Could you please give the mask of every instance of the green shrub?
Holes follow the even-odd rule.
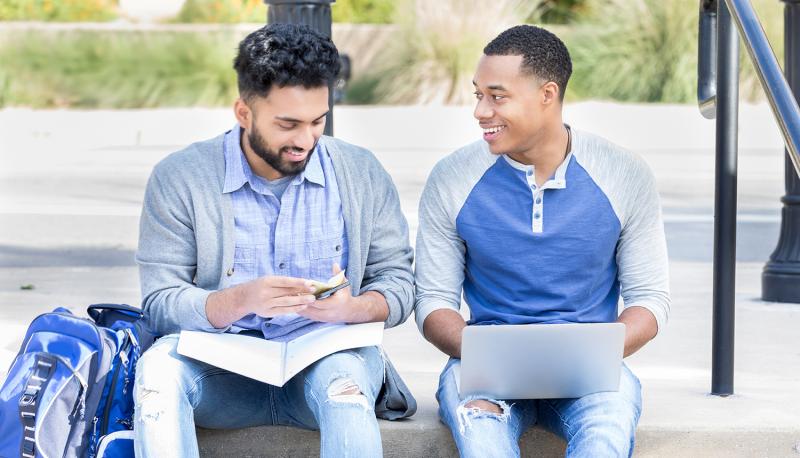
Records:
[[[409,0],[398,4],[395,21],[400,27],[397,37],[378,63],[373,74],[364,76],[366,82],[359,88],[371,88],[372,93],[364,98],[380,103],[412,104],[417,103],[439,103],[456,104],[471,103],[473,99],[471,82],[475,67],[485,45],[501,31],[513,25],[521,23],[534,12],[540,1],[506,0]],[[370,80],[377,81],[370,85]]]
[[[107,21],[116,18],[117,0],[0,0],[0,21],[43,21],[66,22],[99,21]]]
[[[388,23],[392,22],[394,11],[394,2],[391,0],[337,0],[332,6],[332,17],[334,22],[345,23]]]
[[[173,22],[190,23],[229,23],[252,22],[265,23],[267,15],[267,8],[263,0],[186,0],[177,16],[173,20]]]
[[[144,108],[164,106],[223,106],[231,103],[237,95],[235,72],[231,69],[237,41],[242,37],[230,32],[208,32],[203,34],[130,32],[99,32],[95,31],[46,33],[32,31],[0,36],[0,105],[42,107],[111,108]]]
[[[574,72],[566,96],[572,99],[608,99],[631,102],[695,103],[697,79],[698,6],[695,0],[595,0],[581,24],[566,40],[574,61]],[[771,0],[755,0],[753,3],[778,56],[782,58],[781,20],[782,3]],[[747,100],[757,100],[763,95],[751,64],[742,50],[741,95]]]
[[[542,23],[549,24],[565,24],[575,22],[587,11],[589,0],[544,0],[535,13],[534,17],[529,18],[528,22],[538,22],[540,19]]]

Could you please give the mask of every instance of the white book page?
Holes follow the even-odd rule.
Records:
[[[268,341],[257,337],[227,333],[212,333],[197,331],[181,331],[177,350],[179,354],[193,358],[223,369],[233,372],[276,386],[282,386],[289,377],[284,377],[283,364],[283,355],[285,343]]]
[[[369,346],[381,345],[384,326],[384,322],[376,322],[345,325],[345,324],[326,327],[318,329],[295,339],[287,343],[286,355],[286,368],[285,379],[289,379],[309,365],[321,358],[335,352],[347,349]]]

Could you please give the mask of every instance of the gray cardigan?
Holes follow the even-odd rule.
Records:
[[[144,309],[150,328],[161,336],[184,329],[223,333],[208,322],[205,312],[206,299],[211,292],[230,286],[227,273],[232,266],[235,245],[233,211],[230,195],[222,193],[225,171],[222,143],[223,135],[210,140],[193,144],[181,151],[172,154],[156,165],[147,185],[140,225],[139,247],[135,258],[139,266]],[[330,153],[342,199],[342,207],[349,247],[349,258],[346,273],[355,294],[374,290],[384,295],[390,307],[386,327],[393,327],[405,321],[413,310],[414,290],[412,267],[412,251],[409,244],[407,223],[401,211],[398,195],[391,178],[369,151],[330,137],[322,137],[320,141]]]
[[[230,286],[228,272],[232,266],[235,246],[233,210],[230,195],[222,193],[225,171],[222,135],[212,139],[197,143],[170,155],[156,165],[147,184],[140,224],[139,246],[136,257],[139,268],[145,324],[158,336],[188,330],[225,332],[210,325],[205,312],[206,299],[211,292]],[[392,327],[403,323],[413,311],[415,296],[412,268],[412,252],[408,239],[408,227],[401,210],[397,191],[389,175],[369,151],[330,137],[321,137],[320,142],[330,153],[342,199],[342,208],[349,248],[346,274],[351,283],[354,294],[370,291],[380,292],[387,299],[389,314],[384,326]],[[375,408],[383,418],[411,415],[415,409],[414,400],[391,366],[387,363],[387,382],[395,378],[399,386],[384,386],[384,394],[393,395],[392,390],[398,390],[402,399],[385,399],[384,402],[400,408],[401,414],[380,414],[381,406]]]

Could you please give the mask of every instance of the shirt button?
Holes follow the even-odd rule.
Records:
[[[342,247],[341,245],[337,245],[336,244],[335,249],[337,252],[341,251]]]
[[[535,201],[536,204],[541,204],[542,201],[541,198],[537,198]]]
[[[538,213],[534,213],[534,219],[538,219],[540,218],[540,214]]]
[[[286,268],[286,264],[284,263],[280,263],[279,266],[280,269],[284,269]]]
[[[234,273],[234,269],[232,266],[231,269],[230,267],[226,273],[229,277],[233,275]]]
[[[528,170],[527,173],[528,177],[529,176],[533,175],[533,171],[532,170]]]
[[[535,190],[536,189],[536,185],[535,184],[531,184],[530,188]]]

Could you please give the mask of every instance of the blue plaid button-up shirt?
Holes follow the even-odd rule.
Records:
[[[346,268],[348,247],[338,187],[330,157],[324,147],[317,145],[304,171],[292,178],[280,200],[271,192],[265,179],[253,173],[241,148],[240,139],[241,126],[237,125],[225,135],[224,145],[225,165],[225,179],[223,193],[230,193],[234,212],[235,228],[235,242],[234,265],[231,285],[246,282],[262,276],[273,275],[297,277],[324,281],[331,277],[333,264],[338,262],[342,269]],[[245,329],[262,330],[267,338],[277,337],[306,323],[295,314],[283,315],[269,320],[250,313],[232,325],[231,332],[239,332]]]

